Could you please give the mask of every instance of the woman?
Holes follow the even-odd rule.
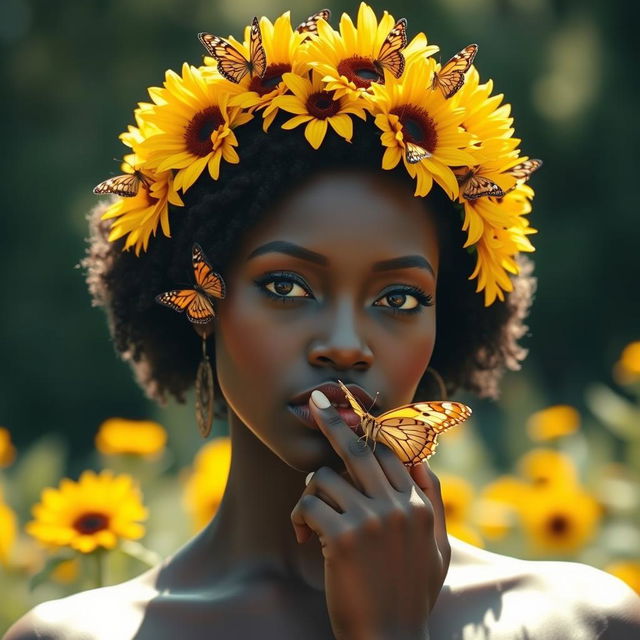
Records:
[[[522,240],[505,262],[528,249],[526,215],[531,194],[520,172],[525,161],[513,149],[509,116],[495,104],[482,118],[496,135],[475,138],[472,114],[477,81],[464,111],[459,87],[448,97],[444,65],[434,77],[424,35],[405,46],[402,21],[383,16],[368,59],[359,51],[330,84],[322,49],[351,33],[344,17],[339,34],[329,29],[323,11],[292,32],[286,14],[273,25],[263,17],[246,35],[253,47],[200,35],[215,60],[208,70],[183,69],[136,111],[138,125],[122,137],[135,153],[127,159],[138,171],[126,181],[137,193],[93,214],[91,247],[85,263],[94,300],[106,308],[116,345],[149,395],[161,401],[170,393],[180,400],[200,370],[199,424],[208,429],[207,357],[213,363],[216,412],[228,420],[234,456],[222,505],[209,525],[165,562],[131,581],[39,605],[14,625],[5,640],[40,638],[452,638],[633,638],[640,632],[640,600],[620,580],[588,566],[573,563],[524,561],[487,552],[448,536],[438,480],[425,461],[408,467],[381,442],[374,449],[356,434],[359,421],[340,393],[340,380],[374,416],[401,405],[438,397],[440,378],[451,392],[460,387],[493,397],[503,369],[516,369],[525,352],[517,345],[533,291],[530,263],[520,258],[506,281],[496,261],[508,246],[503,222]],[[396,114],[386,88],[429,72],[429,111],[409,99]],[[192,261],[213,279],[212,295],[177,296],[174,289],[193,276]],[[362,4],[356,33],[372,32],[372,11]],[[247,64],[231,65],[229,47],[242,51]],[[463,82],[475,52],[461,53]],[[389,153],[382,171],[380,135]],[[407,66],[396,79],[393,60]],[[106,189],[118,193],[118,181],[109,181]],[[306,132],[282,130],[304,123]],[[286,53],[274,44],[286,40],[290,45]],[[267,68],[259,69],[262,45]]]

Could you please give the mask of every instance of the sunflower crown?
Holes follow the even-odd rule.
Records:
[[[160,227],[165,236],[170,237],[169,205],[184,206],[182,197],[206,169],[214,181],[220,179],[222,163],[238,164],[242,155],[234,130],[258,116],[266,133],[280,110],[292,116],[280,126],[290,130],[304,124],[305,139],[317,150],[327,135],[337,135],[350,142],[353,135],[353,117],[372,120],[380,132],[382,169],[391,170],[401,162],[416,183],[415,196],[427,196],[435,181],[463,211],[462,229],[468,234],[464,247],[476,255],[476,266],[468,279],[477,279],[477,292],[483,292],[486,307],[514,288],[508,274],[518,274],[517,253],[534,251],[528,236],[536,231],[528,223],[533,190],[525,183],[542,162],[521,155],[508,104],[502,104],[503,94],[492,95],[492,80],[481,84],[474,62],[478,45],[470,44],[442,65],[432,57],[438,50],[421,32],[409,42],[406,19],[395,20],[387,11],[378,22],[373,9],[361,2],[355,26],[349,15],[343,13],[337,31],[329,25],[330,11],[321,10],[293,29],[288,10],[272,23],[267,17],[256,18],[245,29],[243,41],[200,32],[198,36],[208,54],[199,68],[184,63],[180,74],[168,69],[163,86],[148,88],[151,102],[140,102],[134,113],[136,124],[119,136],[131,152],[125,155],[121,174],[97,185],[93,192],[120,195],[102,217],[112,220],[109,241],[124,238],[124,250],[147,251],[150,236]]]

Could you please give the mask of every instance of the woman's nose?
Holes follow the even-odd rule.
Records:
[[[329,321],[329,328],[323,335],[314,340],[308,354],[308,361],[315,366],[331,366],[338,370],[346,370],[351,368],[360,369],[368,369],[373,361],[373,354],[362,334],[362,328],[358,326],[358,320],[355,315],[353,307],[345,304],[340,307]]]

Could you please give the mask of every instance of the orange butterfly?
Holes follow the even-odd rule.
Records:
[[[472,413],[471,409],[462,403],[445,401],[436,401],[422,402],[404,405],[386,412],[376,418],[362,408],[354,396],[342,382],[337,380],[354,411],[360,418],[365,438],[374,440],[374,450],[376,441],[388,445],[406,466],[412,466],[431,456],[435,452],[438,434],[455,425],[464,422]]]
[[[213,271],[200,246],[195,242],[192,249],[192,261],[195,278],[195,284],[193,289],[172,290],[158,295],[155,299],[158,303],[162,304],[178,312],[185,311],[188,318],[194,324],[205,324],[213,320],[215,314],[211,299],[213,297],[224,299],[226,288],[222,277]]]
[[[384,75],[383,69],[387,69],[393,75],[398,79],[402,74],[405,67],[405,60],[401,50],[407,46],[407,37],[406,32],[407,22],[405,18],[401,18],[389,33],[382,44],[377,57],[373,62],[379,73],[382,79]]]
[[[199,33],[198,37],[207,51],[218,63],[218,70],[222,76],[234,83],[239,83],[248,72],[252,76],[264,77],[266,69],[266,54],[262,42],[262,37],[257,17],[254,17],[250,32],[250,51],[249,60],[228,41],[220,37],[205,32]]]
[[[493,181],[486,177],[477,175],[478,167],[466,170],[463,174],[456,173],[456,178],[460,187],[460,191],[464,198],[470,200],[474,200],[484,196],[500,198],[506,194],[501,187]]]
[[[317,33],[317,24],[320,19],[322,19],[328,22],[330,18],[331,14],[330,9],[323,9],[313,14],[300,24],[296,29],[299,33],[306,33],[313,34]]]
[[[141,185],[145,186],[148,190],[152,183],[151,179],[138,170],[134,169],[132,173],[128,173],[112,177],[100,183],[93,188],[93,193],[98,195],[108,193],[114,194],[119,196],[128,197],[136,196]]]
[[[445,98],[450,98],[463,86],[466,72],[472,64],[476,55],[478,48],[478,44],[470,44],[454,56],[441,68],[440,72],[434,72],[434,76],[432,85],[432,89],[440,88]]]

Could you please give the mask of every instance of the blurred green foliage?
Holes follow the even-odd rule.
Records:
[[[97,425],[108,416],[146,417],[159,411],[146,401],[109,343],[103,313],[91,307],[81,271],[76,267],[84,252],[85,215],[97,200],[90,191],[97,182],[116,172],[124,148],[116,136],[132,121],[132,108],[147,97],[145,87],[162,83],[165,68],[179,69],[182,61],[200,63],[204,51],[194,34],[202,30],[238,36],[253,14],[275,17],[290,4],[280,0],[243,0],[237,3],[208,0],[124,0],[50,3],[39,0],[4,0],[0,8],[0,35],[2,96],[0,125],[4,149],[0,257],[4,299],[0,330],[0,423],[9,428],[19,449],[43,433],[61,434],[70,446],[70,474],[84,467]],[[610,367],[624,344],[638,337],[640,302],[633,276],[637,246],[636,199],[632,173],[633,134],[637,135],[632,32],[640,9],[635,4],[552,0],[392,0],[371,3],[379,14],[386,7],[397,17],[407,16],[410,34],[423,29],[431,42],[440,45],[443,60],[470,42],[479,43],[478,66],[482,81],[491,77],[512,107],[524,154],[545,159],[545,167],[531,180],[537,194],[531,221],[541,232],[533,237],[539,288],[526,342],[531,351],[523,372],[542,392],[527,404],[568,402],[584,409],[583,391],[589,381],[610,379]],[[521,424],[506,424],[505,413],[487,404],[483,429],[490,434],[507,427],[520,434]],[[190,412],[175,408],[161,418],[166,425],[175,414],[179,432],[195,432]],[[298,0],[292,15],[295,23],[321,7],[313,1]],[[336,25],[342,10],[355,14],[357,2],[327,2]],[[193,450],[184,444],[185,459]]]

